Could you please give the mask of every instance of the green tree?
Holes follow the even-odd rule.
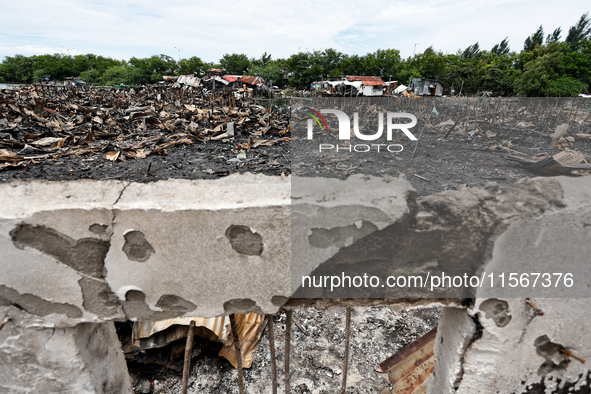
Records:
[[[102,78],[101,74],[98,70],[94,69],[89,69],[91,70],[87,70],[80,73],[79,78],[83,81],[87,83],[93,84],[100,83]]]
[[[248,69],[252,65],[246,54],[224,54],[220,60],[220,64],[227,74],[238,75],[244,75]]]
[[[482,51],[480,50],[479,43],[475,43],[475,44],[468,46],[464,51],[460,52],[460,56],[464,59],[477,59],[481,57]]]
[[[564,59],[565,71],[565,75],[577,79],[587,86],[584,90],[591,91],[591,40],[584,40],[579,43],[580,51],[567,51]]]
[[[365,75],[370,75],[379,76],[388,80],[392,78],[397,79],[401,76],[401,61],[400,52],[395,49],[378,49],[376,52],[367,54],[364,59]]]
[[[105,71],[102,77],[102,83],[106,85],[118,85],[125,84],[126,78],[126,73],[125,69],[121,66],[114,66]]]
[[[543,27],[541,24],[537,31],[532,34],[531,36],[527,37],[524,43],[524,51],[532,51],[536,46],[540,46],[543,44],[544,36],[544,32]]]
[[[570,77],[562,77],[550,82],[546,90],[547,96],[554,97],[576,97],[581,93],[586,91],[586,87],[584,83],[574,78]]]
[[[201,59],[196,56],[194,56],[188,59],[180,59],[179,64],[178,72],[183,75],[190,74],[202,75],[206,73],[205,65]]]
[[[291,55],[285,62],[285,63],[289,71],[289,84],[294,87],[301,89],[309,87],[310,83],[314,81],[319,75],[320,71],[313,67],[310,57],[311,57],[310,52],[301,52]]]
[[[591,20],[587,12],[580,17],[579,21],[575,25],[570,28],[567,36],[565,40],[569,44],[576,50],[580,50],[580,42],[582,41],[591,39]]]
[[[493,46],[490,52],[495,54],[499,56],[506,55],[508,55],[510,51],[508,37],[505,37],[500,43]]]
[[[162,75],[172,74],[177,67],[176,61],[168,55],[161,54],[159,55],[154,55],[150,57],[141,59],[133,57],[129,60],[129,64],[139,70],[145,77],[148,82],[154,83],[162,80]]]
[[[557,42],[560,40],[562,31],[561,26],[553,31],[553,33],[549,34],[548,35],[546,39],[546,44],[548,44],[552,42]]]
[[[532,96],[543,97],[548,95],[548,89],[552,82],[560,78],[564,71],[564,53],[559,50],[548,51],[543,55],[524,65],[524,72],[521,78],[515,81],[515,89],[521,94],[527,96]]]
[[[260,76],[269,80],[273,85],[282,84],[285,82],[284,79],[285,72],[282,68],[280,62],[274,61],[270,61],[264,66],[252,66],[248,71],[248,75],[253,75]]]
[[[445,67],[445,62],[444,55],[440,52],[436,52],[432,47],[428,47],[423,54],[416,55],[410,62],[411,73],[412,77],[437,78],[440,76]]]

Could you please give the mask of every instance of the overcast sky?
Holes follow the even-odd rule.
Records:
[[[92,53],[119,59],[165,54],[178,59],[179,49],[181,57],[199,56],[202,60],[216,62],[226,53],[242,53],[258,58],[265,51],[275,59],[288,57],[293,53],[333,48],[348,54],[363,54],[380,49],[392,48],[399,49],[403,58],[412,56],[415,45],[417,54],[431,46],[446,53],[453,53],[476,42],[484,49],[489,49],[508,35],[512,50],[521,50],[525,39],[543,23],[546,35],[558,27],[563,27],[563,40],[570,26],[574,25],[583,13],[591,10],[590,0],[567,0],[559,2],[544,0],[490,0],[448,1],[444,0],[392,1],[282,1],[278,0],[236,1],[162,1],[148,0],[132,2],[104,0],[84,1],[70,0],[46,1],[19,0],[3,2],[0,14],[0,59],[17,54],[28,55],[60,52],[66,54]]]

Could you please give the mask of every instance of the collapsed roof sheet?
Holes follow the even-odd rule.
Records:
[[[366,86],[379,86],[384,85],[384,84],[383,80],[379,77],[375,76],[349,76],[348,78],[347,76],[347,81],[351,82],[360,81]]]

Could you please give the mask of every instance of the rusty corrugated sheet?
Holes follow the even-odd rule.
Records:
[[[128,353],[138,349],[145,350],[162,348],[179,339],[186,338],[190,322],[195,321],[197,327],[204,327],[216,337],[209,336],[209,340],[216,340],[224,344],[219,355],[227,359],[236,368],[236,361],[235,349],[232,339],[229,318],[225,315],[213,318],[190,317],[176,318],[153,322],[134,322],[130,346],[123,350]],[[240,345],[244,368],[249,368],[252,363],[254,351],[261,335],[265,316],[255,313],[244,314],[235,314],[238,327],[238,333],[240,340]],[[171,353],[175,353],[174,348]],[[162,365],[171,366],[169,364]]]
[[[240,82],[241,82],[256,86],[264,82],[262,78],[258,76],[243,76],[240,78]]]
[[[424,394],[427,390],[427,381],[435,366],[436,361],[433,350],[437,329],[435,328],[430,332],[404,348],[400,351],[380,364],[382,371],[389,374],[389,379],[393,386],[391,390],[387,388],[382,389],[381,394],[391,393],[392,394]]]
[[[366,86],[379,86],[384,85],[384,84],[383,80],[379,77],[375,76],[349,76],[348,78],[347,76],[347,81],[351,82],[360,81]]]
[[[225,75],[223,78],[229,82],[234,82],[242,77],[241,75]]]

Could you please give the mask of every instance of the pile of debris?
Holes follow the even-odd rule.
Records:
[[[136,89],[123,89],[78,91],[72,88],[30,86],[0,91],[0,170],[10,167],[23,166],[54,158],[87,155],[102,155],[108,160],[141,159],[151,154],[166,155],[168,150],[178,145],[214,142],[221,143],[233,143],[239,135],[249,138],[238,147],[244,150],[290,142],[289,114],[285,111],[246,102],[237,97],[223,96],[215,97],[204,89],[185,84],[183,88],[160,86],[149,86]]]

